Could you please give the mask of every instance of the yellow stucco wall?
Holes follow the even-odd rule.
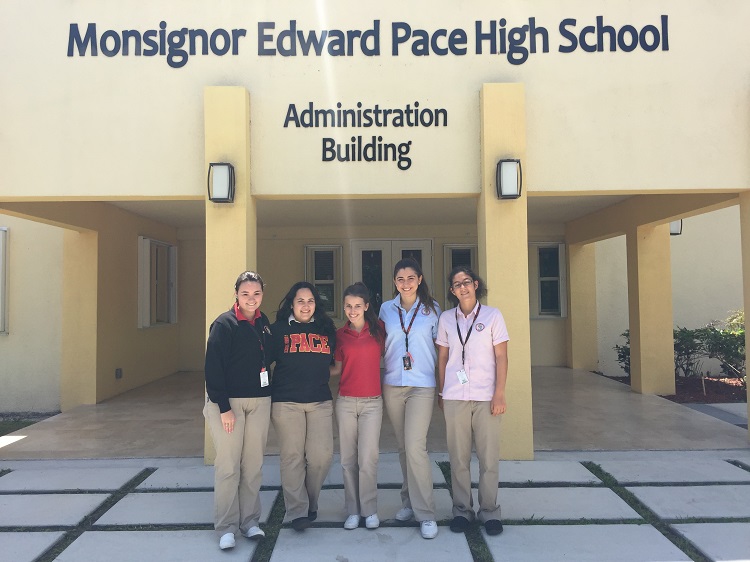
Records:
[[[526,84],[528,156],[535,164],[526,171],[528,191],[740,189],[750,186],[750,139],[746,76],[750,70],[750,34],[746,33],[750,4],[744,0],[667,0],[658,3],[624,2],[618,0],[512,1],[499,9],[494,0],[429,5],[389,1],[368,7],[342,0],[329,0],[324,3],[228,2],[213,4],[169,0],[159,3],[159,10],[135,10],[129,3],[105,4],[92,0],[35,2],[0,3],[0,39],[3,51],[15,53],[6,66],[0,98],[4,134],[0,147],[3,154],[13,154],[0,169],[1,196],[202,196],[204,191],[202,103],[205,85],[233,85],[247,88],[253,100],[251,118],[257,141],[251,145],[252,181],[256,194],[343,193],[355,188],[357,193],[478,193],[480,188],[478,92],[483,82],[522,82]],[[424,107],[448,109],[449,123],[445,128],[379,129],[387,142],[413,141],[410,154],[414,163],[406,173],[389,166],[334,165],[320,161],[323,135],[347,142],[352,130],[305,130],[282,126],[290,104],[355,107],[358,101],[367,106],[402,107],[417,101]],[[162,18],[169,28],[247,28],[238,56],[193,56],[182,69],[169,68],[164,57],[67,57],[70,24],[98,23],[98,30],[157,29]],[[397,57],[390,54],[391,22],[404,21],[427,30],[463,28],[473,37],[475,22],[496,21],[504,16],[510,26],[526,24],[531,16],[549,31],[549,53],[535,53],[522,65],[511,65],[505,56],[474,53],[473,44],[466,56],[413,56],[405,46]],[[263,57],[257,54],[257,21],[272,21],[277,35],[294,19],[301,30],[371,28],[375,19],[381,21],[381,56]],[[577,18],[576,33],[601,15],[607,25],[660,26],[660,15],[668,15],[670,51],[557,52],[563,42],[557,27],[564,18]],[[33,12],[33,40],[24,24]]]

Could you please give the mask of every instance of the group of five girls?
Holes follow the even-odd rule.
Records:
[[[478,302],[486,292],[483,281],[466,267],[454,268],[449,277],[450,300],[458,306],[443,313],[431,295],[418,262],[404,258],[394,268],[395,299],[383,303],[378,317],[371,306],[369,289],[358,282],[344,290],[345,325],[337,331],[312,283],[296,282],[282,300],[273,325],[261,311],[264,283],[256,272],[243,272],[235,282],[235,304],[212,323],[207,344],[205,371],[208,398],[204,410],[216,449],[215,470],[215,528],[221,549],[233,548],[237,532],[251,539],[263,538],[265,532],[259,527],[261,468],[271,419],[279,438],[281,479],[287,519],[294,530],[303,531],[317,518],[318,498],[333,459],[331,375],[341,376],[336,406],[347,515],[344,529],[377,528],[377,469],[383,405],[395,430],[403,479],[400,508],[394,516],[398,521],[418,520],[423,538],[434,538],[438,532],[427,438],[437,387],[438,403],[445,413],[453,490],[452,531],[463,532],[476,516],[490,535],[502,532],[497,494],[500,414],[505,412],[505,383],[507,375],[507,332],[501,312]],[[479,514],[474,514],[469,468],[473,435],[480,463]],[[382,385],[380,367],[381,355],[385,357]]]

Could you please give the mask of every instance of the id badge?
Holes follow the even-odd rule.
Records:
[[[468,377],[464,369],[462,369],[456,372],[459,381],[461,385],[464,385],[468,383]]]
[[[403,365],[404,370],[411,370],[412,368],[412,364],[411,355],[407,354],[402,357]]]
[[[269,379],[267,370],[263,367],[260,372],[260,386],[263,387],[267,387],[269,384]]]

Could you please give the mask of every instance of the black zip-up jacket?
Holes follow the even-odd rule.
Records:
[[[330,376],[329,368],[335,349],[335,327],[329,330],[322,330],[319,322],[300,323],[293,321],[284,320],[275,322],[272,326],[271,347],[272,358],[276,361],[272,384],[272,402],[285,402],[308,403],[332,400],[332,395],[328,385]]]
[[[229,398],[268,397],[271,393],[271,386],[260,387],[260,368],[269,366],[264,357],[270,339],[269,320],[263,313],[255,322],[255,327],[248,321],[238,321],[233,308],[218,317],[210,327],[205,360],[205,377],[208,396],[210,401],[218,404],[221,414],[230,410]],[[266,345],[261,346],[262,340],[267,341]]]

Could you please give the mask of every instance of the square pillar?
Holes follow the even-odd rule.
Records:
[[[205,207],[206,219],[206,339],[210,325],[217,316],[231,307],[234,293],[233,288],[237,276],[245,270],[257,268],[257,242],[256,209],[250,186],[250,100],[248,91],[242,87],[207,87],[204,92],[205,163],[203,182],[211,162],[228,162],[234,166],[236,191],[233,203],[213,203],[206,197]],[[206,426],[204,449],[204,461],[211,465],[216,455]]]
[[[489,289],[487,304],[500,309],[506,321],[510,337],[508,348],[509,365],[506,392],[508,407],[502,423],[501,440],[501,454],[503,459],[533,459],[533,430],[531,384],[528,238],[526,187],[518,200],[498,200],[495,191],[495,172],[497,161],[503,158],[520,158],[525,168],[526,133],[524,88],[522,84],[484,84],[480,92],[481,189],[477,216],[479,273],[486,281]]]
[[[750,192],[743,192],[739,194],[740,208],[741,236],[742,269],[743,279],[743,308],[747,312],[750,306]],[[750,333],[747,329],[747,319],[746,321],[745,341],[746,351],[746,357],[750,346]],[[748,414],[750,418],[750,399],[748,402]],[[748,429],[750,438],[750,426]]]
[[[567,323],[567,364],[570,368],[581,369],[592,371],[598,369],[598,340],[597,327],[596,276],[595,245],[591,244],[572,244],[567,247],[569,279],[569,303]]]
[[[60,407],[63,412],[80,405],[97,403],[97,351],[99,342],[98,337],[98,271],[99,267],[98,250],[98,232],[65,230],[63,234],[62,326],[60,392]]]
[[[626,232],[629,321],[631,356],[631,388],[637,392],[645,394],[671,395],[675,393],[674,346],[669,223],[656,226],[638,226]]]

